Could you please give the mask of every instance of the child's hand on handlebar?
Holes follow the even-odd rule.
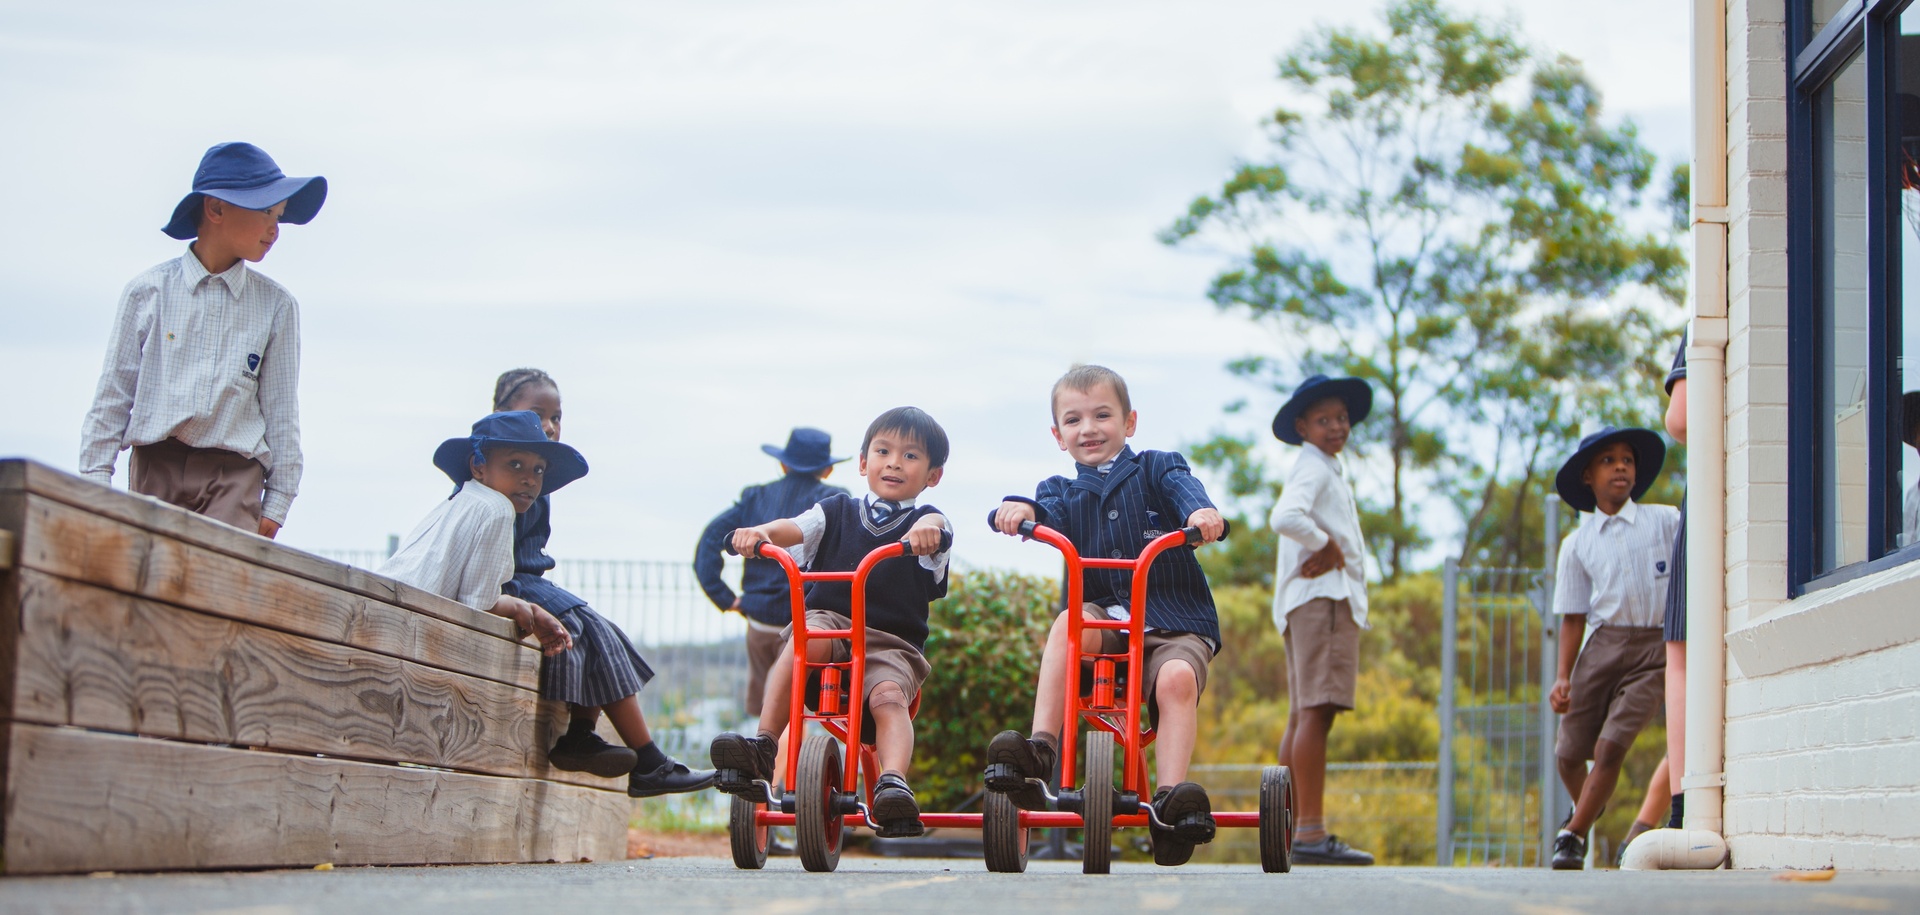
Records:
[[[756,556],[756,544],[763,542],[770,542],[771,538],[760,527],[749,527],[734,530],[731,545],[735,552],[742,556],[751,557]]]
[[[943,535],[946,530],[942,516],[930,514],[922,518],[908,531],[906,537],[913,555],[926,556],[940,552],[943,544]]]
[[[994,519],[994,526],[997,531],[1012,536],[1019,536],[1019,528],[1022,523],[1036,520],[1036,514],[1032,505],[1023,502],[1011,501],[1004,501],[998,509]]]
[[[1214,508],[1204,508],[1196,511],[1187,518],[1185,526],[1198,528],[1202,535],[1204,543],[1211,543],[1221,539],[1224,533],[1225,522],[1220,513]]]

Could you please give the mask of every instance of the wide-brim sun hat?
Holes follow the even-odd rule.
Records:
[[[1279,440],[1290,445],[1301,445],[1303,441],[1295,429],[1295,421],[1303,411],[1324,399],[1337,397],[1347,404],[1349,424],[1357,425],[1369,415],[1373,397],[1371,386],[1362,379],[1350,377],[1332,378],[1319,373],[1305,379],[1275,415],[1272,425],[1273,434]]]
[[[288,177],[267,153],[249,142],[220,143],[206,151],[195,174],[191,192],[178,203],[170,220],[162,230],[167,236],[180,240],[194,239],[198,233],[196,216],[202,196],[210,196],[246,209],[265,210],[283,201],[287,204],[279,222],[293,224],[306,224],[319,212],[327,195],[327,183],[324,177]]]
[[[1626,441],[1635,452],[1635,483],[1630,497],[1637,501],[1650,489],[1662,469],[1666,452],[1665,443],[1658,434],[1646,429],[1634,427],[1622,428],[1607,427],[1582,439],[1578,448],[1562,465],[1555,477],[1555,487],[1563,502],[1581,512],[1594,512],[1598,507],[1592,488],[1582,481],[1582,476],[1593,457],[1600,449],[1616,441]]]
[[[490,414],[475,422],[469,436],[445,440],[435,451],[433,463],[458,485],[472,478],[470,461],[477,447],[483,450],[490,447],[505,446],[538,454],[548,462],[541,493],[549,494],[586,475],[589,467],[583,457],[570,446],[548,439],[543,431],[539,415],[531,411],[508,411]]]
[[[791,432],[785,447],[781,448],[770,444],[762,444],[761,451],[778,460],[792,472],[811,473],[850,459],[849,457],[831,457],[831,436],[822,430],[806,427],[796,427]]]

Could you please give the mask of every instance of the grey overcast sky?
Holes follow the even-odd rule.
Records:
[[[117,297],[128,278],[184,249],[158,232],[208,145],[239,138],[263,145],[291,175],[325,174],[331,196],[313,224],[288,227],[262,268],[302,302],[305,478],[282,539],[302,548],[374,548],[410,528],[448,489],[428,456],[487,410],[493,377],[514,365],[543,366],[563,385],[566,439],[587,455],[594,472],[556,499],[555,554],[684,561],[700,528],[745,486],[778,473],[758,449],[798,423],[821,426],[850,454],[871,417],[901,403],[923,406],[947,427],[954,446],[946,480],[927,497],[957,520],[960,559],[975,567],[1057,568],[1048,550],[987,533],[983,514],[1003,496],[1069,467],[1048,434],[1047,387],[1072,361],[1100,361],[1128,376],[1141,418],[1135,447],[1178,448],[1220,429],[1262,425],[1276,403],[1223,371],[1223,362],[1274,342],[1240,318],[1217,315],[1202,294],[1221,254],[1161,247],[1152,235],[1263,143],[1256,122],[1281,99],[1272,62],[1316,24],[1370,21],[1380,2],[711,2],[54,3],[0,2],[0,265],[0,364],[19,399],[0,416],[0,452],[72,470]],[[1611,117],[1631,117],[1664,161],[1683,160],[1689,143],[1687,5],[1667,0],[1458,2],[1459,8],[1517,17],[1532,43],[1581,58],[1605,93]],[[1247,396],[1248,416],[1223,416],[1221,405]],[[849,464],[835,481],[859,485]]]

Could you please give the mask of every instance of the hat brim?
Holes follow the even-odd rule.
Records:
[[[541,494],[551,494],[589,473],[587,462],[574,448],[554,441],[532,442],[491,438],[483,438],[478,441],[481,447],[510,447],[536,453],[549,462],[542,486]],[[435,451],[433,463],[458,485],[472,478],[470,462],[475,440],[471,436],[445,440]]]
[[[1597,511],[1597,502],[1591,487],[1582,481],[1582,476],[1593,456],[1601,449],[1617,441],[1625,441],[1634,449],[1636,461],[1635,484],[1630,496],[1637,502],[1653,485],[1664,465],[1666,446],[1660,436],[1647,429],[1628,428],[1617,430],[1601,437],[1574,452],[1563,464],[1555,478],[1555,487],[1563,502],[1579,512]]]
[[[1291,445],[1300,445],[1304,442],[1295,428],[1295,421],[1304,410],[1321,400],[1337,397],[1347,404],[1350,424],[1357,425],[1370,414],[1373,393],[1370,385],[1362,379],[1348,377],[1332,379],[1298,389],[1276,414],[1272,423],[1272,432],[1278,440]]]
[[[762,444],[761,451],[781,462],[789,471],[807,473],[818,471],[832,465],[850,460],[850,457],[827,457],[824,461],[797,459],[791,458],[784,448],[769,444]]]
[[[324,203],[328,187],[325,177],[283,177],[256,188],[213,188],[189,193],[177,204],[170,220],[162,231],[170,237],[180,240],[188,240],[197,237],[198,227],[194,217],[203,196],[211,196],[246,209],[265,210],[283,201],[287,204],[280,221],[287,224],[305,225],[315,217]]]

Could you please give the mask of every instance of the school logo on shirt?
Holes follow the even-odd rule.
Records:
[[[1663,560],[1656,562],[1656,572],[1659,574],[1665,574],[1668,570],[1668,563]]]
[[[251,353],[246,358],[246,362],[247,366],[246,373],[249,377],[257,377],[257,372],[260,361],[260,355]]]

